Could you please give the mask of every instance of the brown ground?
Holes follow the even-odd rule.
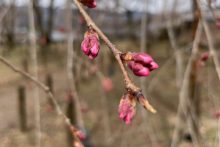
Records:
[[[132,125],[126,126],[123,122],[118,119],[117,108],[119,100],[124,91],[123,81],[117,65],[115,66],[116,72],[111,77],[114,84],[114,90],[107,94],[107,105],[103,106],[102,104],[98,79],[94,76],[88,79],[83,81],[78,85],[80,98],[83,108],[89,110],[83,113],[85,124],[90,133],[91,139],[95,147],[101,147],[106,146],[105,137],[105,129],[103,123],[106,116],[109,121],[109,125],[111,140],[110,147],[166,147],[170,146],[170,140],[172,136],[178,102],[178,91],[175,80],[175,62],[173,57],[171,51],[167,52],[170,47],[163,41],[159,44],[154,44],[153,48],[150,52],[159,64],[161,68],[152,74],[147,80],[146,85],[147,95],[150,101],[158,111],[157,115],[153,115],[144,111],[146,118],[145,122],[142,118],[141,112],[142,108],[140,106]],[[0,147],[29,147],[34,146],[34,105],[32,95],[33,85],[30,83],[26,83],[27,87],[27,97],[28,125],[29,129],[27,133],[23,133],[19,131],[18,113],[17,106],[17,86],[26,82],[18,75],[7,69],[4,65],[0,64],[0,122]],[[201,129],[204,145],[212,147],[216,136],[217,128],[217,121],[213,116],[214,111],[219,109],[220,103],[218,99],[220,93],[218,80],[211,61],[210,60],[201,73],[203,86],[201,92],[202,92]],[[62,121],[54,111],[49,111],[45,94],[41,91],[40,95],[41,105],[42,146],[49,147],[66,147],[68,143],[66,135],[66,129]],[[65,112],[66,102],[65,98],[66,94],[67,84],[65,65],[65,50],[63,48],[54,47],[55,52],[63,53],[56,58],[49,60],[48,71],[52,71],[54,79],[55,95],[59,103]],[[121,48],[125,48],[129,50],[138,50],[137,43],[123,40],[115,43]],[[17,66],[21,60],[20,53],[11,53],[7,58],[12,60]],[[42,64],[39,72],[41,81],[44,81],[45,75],[45,70]],[[181,146],[188,147],[192,145],[184,142]],[[138,84],[140,78],[133,77]],[[105,109],[108,114],[103,114]],[[183,55],[188,56],[187,52]]]

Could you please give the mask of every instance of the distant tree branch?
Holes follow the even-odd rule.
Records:
[[[64,114],[56,100],[54,95],[53,94],[50,90],[49,87],[44,84],[31,75],[27,73],[16,67],[12,64],[6,59],[4,57],[0,56],[0,62],[1,62],[11,69],[12,70],[17,73],[21,75],[31,81],[44,91],[49,97],[47,98],[50,98],[54,105],[59,116],[61,116],[64,120],[65,124],[70,128],[71,132],[73,132],[74,138],[75,138],[78,140],[76,141],[81,143],[81,142],[77,136],[74,132],[77,130],[71,123],[69,118]]]

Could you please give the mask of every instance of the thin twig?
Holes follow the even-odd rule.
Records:
[[[181,49],[178,45],[176,38],[175,33],[173,29],[173,21],[171,16],[166,13],[166,18],[167,18],[166,22],[166,26],[168,34],[169,39],[171,46],[176,53],[175,55],[176,65],[176,81],[177,87],[180,87],[182,83],[183,73],[183,58],[181,53]],[[171,13],[172,15],[175,11],[177,6],[178,0],[176,0],[173,4],[173,8]],[[167,5],[167,1],[165,5],[166,7]]]
[[[207,22],[206,22],[204,13],[201,8],[201,2],[198,0],[197,1],[198,3],[200,7],[199,7],[201,11],[201,18],[205,33],[206,37],[207,37],[208,45],[210,52],[212,58],[214,62],[216,71],[219,79],[220,81],[220,64],[218,54],[216,51],[215,47],[214,46],[213,40],[210,29]]]
[[[195,38],[193,44],[193,46],[191,56],[188,62],[188,64],[186,70],[184,74],[183,83],[180,92],[179,99],[179,103],[177,115],[179,119],[175,126],[175,127],[172,140],[171,147],[175,147],[179,145],[178,144],[180,140],[180,136],[179,136],[182,129],[181,126],[183,122],[182,118],[183,116],[181,115],[186,115],[185,108],[183,107],[186,107],[189,99],[189,91],[188,86],[189,88],[189,83],[190,73],[193,67],[193,63],[196,59],[198,55],[198,46],[201,36],[202,30],[201,23],[199,22],[196,33]],[[195,143],[198,145],[198,142]],[[194,136],[193,133],[192,135]]]
[[[67,0],[66,4],[67,12],[67,21],[68,26],[67,27],[69,31],[67,41],[67,77],[69,89],[70,91],[73,95],[73,97],[72,97],[74,102],[76,117],[76,125],[82,129],[85,129],[81,111],[79,97],[78,93],[76,89],[76,85],[74,73],[74,60],[76,56],[76,51],[75,53],[73,45],[74,39],[72,25],[72,15],[71,4],[71,0]]]
[[[122,61],[120,57],[120,56],[122,53],[121,51],[117,49],[113,43],[111,43],[111,42],[108,38],[97,26],[91,18],[84,9],[78,0],[74,0],[74,1],[80,12],[82,14],[86,21],[88,26],[91,27],[95,30],[110,49],[114,55],[119,64],[120,67],[123,73],[125,82],[126,84],[126,88],[127,88],[135,92],[140,92],[140,88],[134,85],[131,81],[126,70]]]
[[[116,47],[108,38],[99,28],[94,22],[88,14],[84,9],[79,0],[73,0],[77,7],[87,23],[88,27],[90,27],[94,29],[97,33],[101,39],[102,39],[112,52],[118,63],[123,74],[125,83],[125,88],[129,91],[133,92],[137,97],[141,99],[142,96],[143,98],[143,95],[140,88],[134,84],[130,78],[122,60],[121,57],[122,52],[118,49]],[[146,101],[145,105],[144,107],[153,113],[156,113],[156,110]]]
[[[213,60],[217,74],[219,81],[220,79],[220,64],[218,56],[218,52],[217,54],[215,47],[214,46],[213,40],[209,26],[206,20],[205,21],[205,16],[203,11],[201,7],[201,3],[200,0],[197,0],[197,2],[199,6],[199,8],[201,12],[201,18],[202,22],[206,37],[208,42],[208,46],[210,51],[211,56]],[[219,129],[220,125],[219,118],[218,120],[218,131],[217,129],[218,133],[218,147],[220,144],[220,133]]]
[[[1,62],[11,69],[12,70],[17,73],[33,82],[35,84],[46,93],[47,93],[48,97],[49,98],[50,98],[54,105],[56,110],[57,114],[63,118],[66,125],[72,130],[76,130],[76,129],[71,123],[69,118],[64,114],[56,100],[55,97],[48,87],[44,84],[36,79],[36,78],[29,74],[16,67],[12,64],[6,59],[4,57],[0,56],[0,62]],[[75,138],[80,142],[80,140],[76,136],[74,133]]]
[[[0,24],[4,18],[9,11],[11,7],[9,6],[5,8],[5,11],[4,9],[0,16]]]

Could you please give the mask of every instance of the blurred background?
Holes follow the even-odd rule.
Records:
[[[78,11],[72,0],[14,0],[0,0],[0,55],[8,60],[14,65],[36,77],[50,88],[62,110],[76,127],[86,134],[86,139],[82,141],[86,147],[166,147],[173,146],[190,147],[194,146],[215,147],[220,147],[220,100],[220,83],[215,65],[209,53],[209,48],[207,38],[203,30],[198,48],[199,50],[198,57],[194,62],[190,75],[188,89],[189,97],[181,97],[180,92],[184,92],[182,85],[186,68],[190,58],[195,34],[198,23],[200,11],[195,0],[97,0],[97,7],[93,9],[85,8],[99,27],[122,52],[148,52],[161,67],[157,70],[152,72],[150,76],[146,78],[135,77],[128,69],[130,75],[136,84],[142,87],[143,92],[150,102],[157,110],[157,114],[151,114],[138,105],[137,112],[132,124],[127,125],[118,118],[118,106],[120,99],[125,91],[123,76],[114,57],[106,45],[101,40],[101,49],[99,55],[95,60],[91,61],[83,53],[80,46],[87,28],[85,21]],[[31,82],[0,63],[0,147],[30,147],[34,146],[51,147],[67,147],[72,146],[72,137],[62,118],[57,115],[54,105],[45,93]],[[201,0],[201,6],[205,20],[208,24],[217,55],[220,53],[220,0]],[[184,99],[189,102],[183,104]],[[204,55],[208,60],[203,60]]]

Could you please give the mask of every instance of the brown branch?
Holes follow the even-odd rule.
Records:
[[[134,92],[139,92],[142,90],[139,87],[135,86],[129,77],[127,72],[121,59],[120,56],[123,53],[118,49],[116,47],[108,38],[99,28],[94,22],[84,9],[78,0],[74,0],[74,1],[80,12],[85,19],[87,23],[88,26],[93,28],[98,34],[100,37],[106,44],[110,49],[114,55],[118,63],[123,74],[126,85],[126,88]]]
[[[205,34],[207,39],[208,45],[208,47],[210,51],[211,56],[213,60],[217,74],[219,81],[220,79],[220,64],[218,54],[215,48],[212,35],[208,24],[206,20],[205,21],[205,16],[204,12],[201,7],[201,2],[198,0],[197,1],[197,2],[199,6],[199,8],[201,12],[201,18]]]
[[[50,98],[54,105],[59,116],[61,116],[64,120],[65,124],[70,128],[71,132],[73,132],[74,139],[75,137],[80,144],[81,142],[76,135],[77,134],[74,134],[73,130],[77,130],[71,123],[69,118],[64,114],[57,102],[54,95],[53,94],[50,90],[49,87],[39,81],[34,77],[18,68],[11,64],[8,60],[1,56],[0,57],[0,62],[1,62],[11,69],[12,70],[17,73],[28,79],[38,86],[40,88],[47,94],[48,94],[49,97],[47,98]]]
[[[112,52],[114,55],[119,65],[124,77],[125,84],[125,88],[129,91],[130,91],[136,95],[138,99],[143,97],[142,90],[137,86],[136,86],[130,78],[122,60],[121,57],[122,52],[117,48],[116,47],[108,38],[99,28],[95,23],[84,9],[79,0],[73,0],[77,7],[87,23],[88,27],[90,27],[94,29],[97,33],[101,39],[102,39]],[[145,105],[145,108],[154,113],[156,112],[150,104],[149,105]]]
[[[201,38],[202,32],[202,25],[200,21],[199,22],[196,31],[195,37],[193,43],[192,52],[189,60],[185,71],[183,80],[179,95],[179,104],[177,114],[178,119],[174,129],[171,145],[171,147],[175,147],[178,146],[179,143],[181,138],[182,130],[182,126],[185,120],[184,118],[186,117],[188,112],[186,112],[190,106],[191,102],[190,101],[189,91],[190,79],[190,75],[193,68],[194,61],[196,61],[198,54],[199,49],[198,46]],[[199,142],[198,141],[193,132],[191,132],[192,134],[193,140],[196,141],[195,144],[197,146]],[[191,108],[192,110],[192,107]]]

